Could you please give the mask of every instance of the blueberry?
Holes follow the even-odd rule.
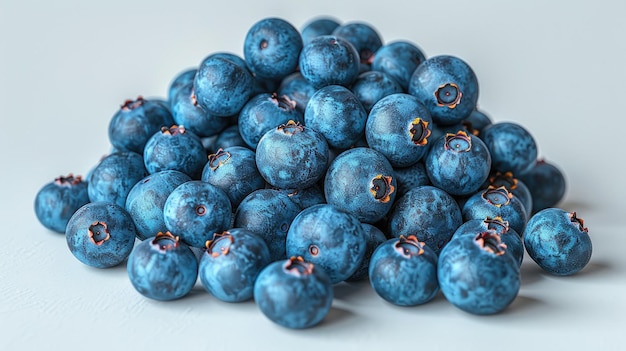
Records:
[[[237,114],[253,93],[253,79],[252,75],[241,61],[234,59],[229,55],[210,55],[201,62],[194,80],[194,89],[198,103],[207,113],[219,116],[229,116]]]
[[[430,111],[433,121],[438,124],[447,125],[458,123],[468,117],[475,110],[479,90],[477,78],[470,66],[464,61],[454,56],[446,55],[442,55],[429,58],[417,67],[411,77],[408,90],[410,94],[415,95],[422,104]]]
[[[501,240],[506,246],[506,252],[514,257],[520,266],[524,256],[524,251],[523,241],[521,237],[521,233],[518,233],[510,227],[508,222],[499,217],[492,218],[487,217],[484,219],[471,219],[462,224],[455,232],[452,238],[452,240],[460,236],[467,235],[474,237],[481,233],[491,230],[500,236]]]
[[[251,71],[257,76],[265,79],[274,80],[281,80],[296,69],[300,52],[303,46],[302,39],[297,29],[292,26],[289,22],[279,18],[266,18],[257,22],[249,29],[244,41],[244,57]]]
[[[474,135],[479,136],[481,131],[488,126],[492,124],[491,118],[482,111],[476,108],[462,123],[468,130],[472,130]]]
[[[397,187],[396,190],[397,194],[396,197],[402,196],[411,189],[419,186],[428,185],[432,185],[429,179],[423,162],[420,161],[408,167],[394,167],[394,172],[396,176]]]
[[[211,58],[211,59],[218,58],[229,61],[245,71],[249,73],[252,78],[251,85],[251,92],[248,96],[253,96],[262,93],[272,92],[276,90],[275,89],[276,82],[272,81],[273,80],[262,79],[253,75],[249,69],[248,64],[243,58],[235,54],[228,52],[215,52],[208,56],[205,60]]]
[[[382,45],[382,40],[380,36],[372,26],[366,23],[356,22],[349,22],[341,25],[334,29],[332,35],[345,39],[353,45],[358,53],[361,62],[367,64],[371,64],[371,60],[373,59],[373,55]]]
[[[212,184],[222,190],[228,197],[230,201],[232,209],[236,210],[242,200],[253,191],[264,188],[266,183],[259,172],[256,165],[256,155],[254,151],[240,146],[234,146],[223,149],[219,149],[215,153],[210,155],[202,173],[202,181]]]
[[[271,261],[283,260],[287,258],[286,253],[286,237],[291,224],[293,220],[300,211],[300,207],[294,202],[290,198],[287,194],[278,190],[270,189],[261,189],[253,192],[244,198],[236,210],[234,223],[234,227],[248,230],[263,238],[269,249]]]
[[[537,158],[537,146],[531,134],[524,128],[518,124],[510,122],[498,122],[490,125],[482,130],[480,136],[483,141],[489,150],[492,158],[492,166],[496,171],[505,172],[511,172],[516,175],[520,175],[530,170],[533,166]]]
[[[372,70],[383,72],[398,82],[404,92],[408,91],[409,82],[412,75],[415,70],[422,62],[426,60],[424,53],[416,46],[410,42],[402,41],[395,41],[382,46],[374,53],[374,57],[372,63]]]
[[[330,310],[333,297],[333,290],[331,281],[326,273],[316,265],[309,262],[305,262],[300,258],[289,258],[291,259],[273,262],[260,272],[254,286],[254,299],[261,312],[270,320],[286,328],[301,329],[311,327],[320,323],[326,316]]]
[[[327,203],[335,206],[354,215],[360,222],[374,223],[383,218],[390,210],[396,197],[396,181],[392,166],[386,158],[378,151],[363,147],[357,147],[345,151],[334,159],[327,171],[324,183],[324,190]]]
[[[168,232],[159,232],[154,236],[138,244],[128,257],[127,270],[129,278],[133,286],[141,295],[156,300],[167,301],[181,298],[188,294],[196,283],[198,274],[198,264],[195,255],[188,246],[180,242],[179,238]]]
[[[348,86],[358,77],[360,65],[359,55],[354,46],[344,39],[335,36],[330,35],[326,36],[319,36],[303,47],[300,55],[299,62],[300,71],[302,75],[314,88],[318,89],[328,85],[339,85]]]
[[[137,236],[140,240],[144,240],[154,235],[154,233],[167,231],[164,220],[163,213],[163,207],[170,193],[181,184],[191,180],[189,176],[181,172],[172,170],[168,170],[149,175],[141,180],[132,188],[127,197],[125,207],[131,216],[136,227],[137,231]]]
[[[367,247],[367,241],[363,227],[356,217],[331,205],[325,204],[319,204],[308,208],[300,212],[294,219],[289,229],[286,240],[286,252],[288,257],[297,256],[302,256],[306,262],[310,262],[323,269],[328,275],[333,284],[346,280],[359,268],[364,258]]]
[[[256,149],[258,142],[265,133],[274,128],[291,120],[302,122],[303,118],[302,113],[295,109],[294,101],[290,100],[288,96],[279,96],[276,94],[263,93],[255,96],[246,103],[239,114],[238,121],[239,131],[242,138],[250,148]]]
[[[169,101],[161,97],[151,97],[150,100],[156,104],[161,106],[159,107],[164,110],[169,111],[169,112],[171,116],[171,110],[170,106]]]
[[[331,35],[334,29],[338,27],[340,24],[336,19],[328,17],[320,17],[311,20],[304,25],[301,30],[301,35],[304,45],[308,44],[311,41],[315,38],[319,36],[326,35]]]
[[[318,90],[311,97],[306,107],[304,115],[304,124],[322,134],[330,147],[340,149],[349,147],[363,137],[367,117],[367,113],[358,99],[350,90],[345,87],[338,85],[329,85]]]
[[[543,209],[555,206],[561,201],[564,196],[566,189],[566,181],[564,175],[557,166],[542,159],[537,161],[528,171],[518,176],[527,186],[531,194],[532,200],[532,213],[535,213]]]
[[[323,191],[317,184],[311,186],[303,189],[277,189],[281,192],[285,194],[295,203],[299,206],[301,210],[319,204],[326,203]]]
[[[465,235],[454,239],[440,252],[438,262],[438,277],[441,290],[448,301],[460,309],[473,314],[485,315],[501,312],[509,306],[516,297],[521,286],[519,267],[513,256],[506,254],[506,245],[502,244],[500,236],[493,231],[486,231],[475,236]]]
[[[435,253],[439,253],[442,248],[446,245],[456,230],[463,222],[461,211],[453,197],[444,191],[433,186],[419,186],[408,191],[405,195],[398,199],[390,213],[388,222],[389,234],[395,237],[416,235],[417,239],[426,243]]]
[[[440,138],[445,137],[445,135],[450,133],[455,134],[460,131],[463,131],[469,134],[475,135],[472,130],[469,129],[461,122],[450,125],[439,125],[435,123],[431,124],[432,132],[430,138],[433,141],[437,140]],[[428,143],[429,148],[433,145],[432,141],[429,145]]]
[[[66,227],[68,222],[76,210],[89,202],[88,191],[88,183],[82,180],[81,176],[70,175],[57,177],[54,181],[46,184],[40,189],[36,195],[34,203],[34,211],[40,223],[48,229],[60,233],[65,233]]]
[[[254,283],[260,271],[270,263],[270,252],[263,239],[246,229],[235,228],[219,233],[215,233],[212,238],[206,244],[206,252],[202,255],[199,265],[199,275],[201,282],[205,289],[218,299],[227,302],[241,302],[253,298]]]
[[[369,269],[372,255],[378,247],[381,244],[387,240],[385,234],[377,227],[373,225],[366,223],[362,223],[367,243],[367,249],[363,261],[359,267],[346,281],[352,282],[361,280],[365,279],[369,277]]]
[[[81,207],[73,214],[68,223],[65,234],[68,246],[71,252],[78,260],[87,265],[98,268],[108,268],[118,265],[128,257],[134,245],[136,235],[136,231],[131,217],[125,209],[117,204],[106,202],[91,202]]]
[[[311,97],[317,90],[304,78],[300,72],[295,72],[283,79],[280,84],[277,91],[277,96],[286,96],[290,101],[295,102],[295,108],[303,115],[308,102]]]
[[[256,163],[260,174],[268,183],[275,187],[287,189],[299,189],[311,186],[317,182],[323,177],[328,165],[329,155],[329,150],[327,142],[321,134],[313,129],[292,120],[269,131],[259,140],[256,153]]]
[[[533,206],[532,195],[528,187],[519,179],[514,177],[511,172],[496,172],[490,176],[488,180],[488,185],[496,187],[504,186],[510,192],[521,201],[524,206],[525,211],[528,217],[533,213],[532,210]]]
[[[403,91],[402,87],[391,77],[384,72],[374,71],[366,71],[368,72],[361,73],[353,83],[351,89],[368,114],[376,102],[386,96],[397,93],[402,93]]]
[[[192,68],[183,71],[177,74],[171,82],[168,89],[168,100],[171,108],[173,111],[173,103],[177,94],[178,94],[180,90],[189,85],[193,85],[193,81],[194,81],[197,70],[196,68]]]
[[[207,157],[206,151],[199,137],[182,126],[174,125],[170,127],[164,127],[150,138],[147,143],[144,150],[143,157],[146,169],[151,174],[166,170],[174,170],[182,172],[194,179],[200,179],[204,167],[206,163]]]
[[[193,83],[191,83],[179,88],[178,92],[170,101],[173,117],[175,124],[184,126],[188,130],[200,137],[209,137],[217,134],[228,126],[230,122],[228,118],[212,115],[203,110],[198,104],[193,88]]]
[[[546,208],[533,215],[526,226],[524,233],[524,241],[526,249],[529,255],[542,269],[551,274],[564,276],[574,274],[583,269],[589,263],[592,253],[592,243],[583,220],[577,216],[576,212],[570,212],[557,208]]]
[[[95,168],[91,172],[89,177],[88,188],[89,198],[91,202],[103,201],[108,202],[112,202],[124,207],[126,202],[126,197],[134,185],[149,174],[145,169],[143,157],[135,152],[115,152],[103,158]]]
[[[432,184],[444,190],[450,194],[463,196],[472,194],[478,190],[488,178],[491,168],[491,157],[489,151],[483,142],[477,137],[462,131],[453,134],[449,133],[435,141],[431,147],[424,162],[428,176]]]
[[[433,299],[439,290],[439,285],[437,279],[437,256],[433,250],[423,242],[419,242],[415,236],[403,237],[390,239],[380,245],[372,256],[369,269],[370,284],[378,295],[390,303],[401,306],[413,306],[423,304]]]
[[[139,97],[135,100],[127,100],[116,113],[112,118],[109,124],[108,134],[111,144],[119,151],[131,151],[142,155],[145,145],[150,137],[164,126],[169,126],[174,123],[173,118],[169,109],[158,101]]]
[[[385,155],[391,164],[395,167],[407,167],[417,162],[425,156],[428,151],[428,145],[430,141],[432,119],[427,109],[413,96],[402,93],[387,95],[375,104],[369,114],[366,126],[365,135],[369,146]]]
[[[222,130],[214,141],[211,154],[212,153],[220,149],[225,149],[234,146],[248,147],[248,146],[243,139],[240,134],[238,125],[232,125]]]
[[[213,233],[224,231],[230,227],[232,210],[229,198],[221,189],[211,184],[201,181],[189,181],[178,186],[169,194],[163,206],[163,213],[165,226],[171,233],[176,233],[185,244],[196,247],[204,247],[207,240],[212,238]]]
[[[523,205],[521,201],[510,192],[503,186],[497,188],[491,187],[479,191],[468,198],[462,209],[463,220],[466,221],[473,219],[483,219],[487,217],[493,218],[500,217],[507,221],[512,229],[519,233],[523,233],[528,218]]]

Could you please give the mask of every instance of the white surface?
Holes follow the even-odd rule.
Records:
[[[497,349],[625,350],[626,276],[624,191],[623,137],[626,126],[623,103],[626,93],[625,3],[621,1],[519,1],[515,2],[481,1],[365,1],[269,1],[257,2],[227,1],[139,2],[25,1],[0,1],[0,114],[3,126],[0,148],[2,155],[0,219],[0,350],[38,349],[91,350],[136,349],[209,349],[388,350],[395,348],[428,350]],[[516,121],[534,133],[542,156],[558,164],[568,177],[568,191],[562,207],[577,211],[589,228],[595,249],[589,266],[575,276],[562,278],[545,275],[529,260],[523,265],[523,284],[518,298],[505,313],[487,317],[472,316],[453,307],[441,295],[433,302],[414,308],[396,308],[378,298],[367,284],[336,285],[333,309],[321,326],[296,332],[273,325],[252,303],[226,304],[211,297],[198,285],[190,297],[163,304],[143,298],[130,286],[124,267],[105,270],[92,269],[79,263],[68,251],[63,237],[43,229],[33,214],[33,198],[41,186],[57,176],[71,172],[83,174],[108,150],[107,128],[110,118],[126,98],[164,96],[170,80],[179,72],[198,63],[213,51],[231,51],[241,55],[244,35],[254,22],[270,15],[285,18],[299,28],[311,17],[327,14],[345,21],[362,20],[375,26],[385,41],[404,39],[418,44],[428,56],[446,53],[464,58],[474,69],[480,81],[480,106],[496,121]]]

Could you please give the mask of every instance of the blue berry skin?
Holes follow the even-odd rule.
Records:
[[[171,114],[171,110],[170,106],[169,101],[163,98],[159,97],[153,97],[149,99],[151,100],[155,103],[160,105],[162,109],[164,109],[170,112],[170,116]]]
[[[76,210],[89,202],[88,191],[88,183],[82,180],[81,176],[68,175],[55,178],[55,180],[44,185],[35,196],[34,209],[36,216],[41,224],[48,229],[60,233],[65,233],[66,227],[68,222]]]
[[[521,201],[524,206],[525,211],[528,217],[533,213],[532,210],[533,206],[532,195],[528,187],[519,179],[514,177],[511,172],[495,172],[489,177],[488,182],[488,186],[498,187],[503,186],[516,197]]]
[[[413,96],[401,92],[384,97],[373,106],[367,121],[365,133],[368,145],[385,155],[391,164],[395,167],[407,167],[417,162],[427,154],[430,140],[432,119],[427,109]]]
[[[91,172],[89,176],[88,186],[89,200],[92,202],[102,201],[115,203],[120,206],[124,207],[126,202],[126,197],[134,185],[149,174],[145,169],[143,157],[135,152],[115,152],[102,159],[96,167]]]
[[[397,185],[393,168],[387,159],[379,152],[373,149],[362,147],[357,147],[345,151],[337,156],[328,168],[324,183],[324,192],[327,203],[335,206],[354,215],[359,221],[367,223],[374,223],[382,219],[390,210],[396,197],[396,190]]]
[[[318,182],[324,175],[328,166],[329,154],[329,147],[323,136],[312,128],[306,127],[294,121],[290,121],[267,132],[259,141],[256,152],[256,162],[260,175],[272,186],[285,189],[300,189],[309,187]]]
[[[350,22],[341,25],[334,29],[332,35],[345,39],[353,45],[359,54],[360,61],[365,64],[370,64],[374,54],[382,45],[382,39],[375,29],[370,25],[366,23],[354,22]]]
[[[360,147],[366,148],[370,148],[369,147],[366,140],[364,135],[362,138],[361,138],[355,143],[348,148],[344,149],[330,148],[330,163],[340,154],[343,152],[347,151],[349,149]]]
[[[151,174],[166,170],[174,170],[182,172],[194,179],[200,179],[204,167],[207,159],[207,154],[200,138],[182,126],[174,125],[170,127],[163,127],[160,132],[155,133],[149,140],[144,149],[143,158],[146,170]]]
[[[256,155],[254,151],[240,146],[235,146],[224,149],[218,149],[215,153],[210,155],[202,173],[202,181],[212,184],[222,190],[229,198],[232,209],[236,210],[242,200],[253,191],[264,188],[266,184],[258,170],[256,164]]]
[[[219,188],[211,184],[197,180],[183,183],[174,189],[167,198],[163,206],[164,223],[169,231],[179,236],[181,241],[190,246],[197,247],[204,247],[207,240],[212,238],[213,233],[221,232],[229,228],[231,224],[232,207],[228,196]]]
[[[287,258],[286,251],[286,239],[288,231],[293,220],[301,210],[299,206],[294,202],[290,198],[287,194],[278,190],[270,189],[259,189],[245,197],[236,210],[234,222],[234,227],[249,230],[263,239],[269,248],[270,258],[271,261],[283,260]]]
[[[199,268],[199,277],[205,289],[219,300],[227,302],[241,302],[251,299],[253,295],[255,281],[260,271],[270,263],[270,252],[264,240],[255,234],[245,229],[235,228],[219,233],[215,233],[210,241],[206,242],[206,250],[200,259]]]
[[[394,171],[396,175],[397,189],[397,198],[402,196],[411,189],[420,186],[427,185],[431,185],[430,179],[429,179],[423,162],[421,161],[407,167],[394,167]]]
[[[508,222],[511,228],[518,233],[523,233],[528,218],[522,202],[503,186],[497,188],[491,187],[479,191],[468,198],[462,209],[463,220],[468,221],[472,219],[479,219],[500,217]]]
[[[561,201],[565,194],[566,190],[566,181],[563,173],[552,163],[543,160],[539,160],[528,171],[518,176],[527,186],[531,194],[532,200],[532,213],[536,213],[543,209],[556,206]]]
[[[402,237],[387,240],[378,247],[372,256],[369,269],[370,284],[378,295],[385,300],[395,305],[402,306],[413,306],[427,303],[435,297],[439,290],[439,286],[437,278],[437,254],[423,242],[419,242],[415,236]]]
[[[135,152],[141,155],[148,140],[164,126],[171,126],[174,122],[169,107],[156,100],[150,100],[139,97],[135,100],[127,100],[115,114],[110,121],[108,132],[109,139],[114,148],[119,151],[130,151]]]
[[[198,105],[193,88],[193,83],[179,88],[178,92],[170,102],[173,117],[175,124],[184,126],[188,130],[200,137],[209,137],[217,134],[227,127],[230,122],[228,118],[220,117],[209,114]]]
[[[592,253],[592,243],[583,219],[577,217],[576,212],[570,212],[557,208],[546,208],[533,215],[526,226],[524,233],[524,243],[529,256],[545,271],[554,275],[564,276],[575,274],[584,268],[590,260]]]
[[[263,93],[251,98],[244,106],[239,114],[238,121],[239,131],[242,138],[251,149],[256,149],[258,143],[262,136],[270,130],[288,122],[290,120],[302,122],[303,118],[302,113],[295,109],[295,103],[286,96],[279,96],[275,94]]]
[[[330,35],[328,36],[320,36],[314,39],[302,49],[299,60],[300,71],[302,75],[316,90],[328,85],[339,85],[348,86],[356,79],[359,74],[360,64],[359,55],[354,46],[344,39]]]
[[[366,223],[362,223],[365,232],[365,236],[367,241],[367,249],[363,260],[360,266],[346,281],[350,282],[354,282],[358,281],[363,280],[369,277],[369,269],[372,256],[375,251],[381,244],[387,240],[385,234],[377,227],[373,225]]]
[[[403,93],[402,87],[391,77],[384,72],[374,71],[367,71],[359,75],[352,85],[351,89],[368,114],[376,102],[386,96],[397,93]]]
[[[305,45],[312,41],[314,38],[325,35],[331,35],[332,33],[340,24],[336,19],[328,17],[320,17],[311,20],[304,25],[301,29],[301,35],[304,46]]]
[[[181,89],[189,85],[193,85],[193,81],[194,81],[197,70],[196,68],[191,68],[181,72],[176,75],[170,84],[168,90],[168,99],[171,109],[173,109],[173,101],[175,100],[175,96],[178,94]]]
[[[448,242],[456,230],[463,222],[461,211],[453,197],[444,191],[433,186],[420,186],[410,190],[403,196],[397,200],[389,216],[388,225],[390,236],[395,237],[415,235],[419,241],[424,242],[437,254]]]
[[[299,206],[301,210],[319,204],[326,203],[326,202],[323,190],[316,184],[311,186],[303,189],[277,189],[285,194],[295,203]]]
[[[312,128],[323,135],[331,148],[345,149],[352,145],[362,138],[365,130],[365,126],[368,116],[364,108],[356,96],[348,88],[338,85],[329,85],[318,90],[310,99],[306,107],[304,115],[304,124],[308,127]]]
[[[129,255],[134,246],[136,231],[131,217],[123,207],[109,202],[91,202],[81,207],[73,214],[68,223],[65,234],[67,244],[72,254],[81,262],[89,266],[97,268],[110,268],[123,262]]]
[[[239,146],[243,147],[248,148],[248,146],[243,139],[240,134],[238,125],[231,125],[223,130],[217,137],[214,142],[212,150],[214,152],[220,149],[225,149],[234,146]]]
[[[530,170],[533,166],[537,158],[537,146],[531,134],[520,125],[512,122],[500,122],[485,127],[479,135],[489,150],[492,157],[492,166],[496,171],[505,172],[511,172],[516,175],[520,175]]]
[[[334,206],[327,204],[320,204],[308,208],[302,211],[294,218],[288,232],[286,240],[286,252],[288,257],[297,256],[302,256],[306,262],[311,262],[325,271],[334,285],[349,278],[360,266],[367,250],[367,239],[363,227],[356,217]]]
[[[274,81],[266,79],[262,79],[253,75],[249,69],[248,64],[243,58],[235,54],[228,52],[218,52],[212,54],[207,58],[211,57],[213,58],[217,57],[231,62],[248,72],[252,78],[252,88],[251,92],[249,96],[254,96],[258,94],[263,93],[271,92],[275,91],[275,87],[276,83]]]
[[[282,80],[278,88],[277,93],[278,96],[285,96],[291,101],[295,102],[295,108],[303,115],[306,107],[311,97],[317,90],[304,78],[300,72],[296,72],[289,75]]]
[[[477,137],[462,131],[452,134],[448,134],[436,140],[431,147],[424,161],[427,173],[431,183],[452,195],[463,196],[475,193],[489,177],[491,166],[491,159],[489,151],[483,142]]]
[[[484,315],[499,313],[508,307],[516,297],[521,286],[519,267],[513,256],[506,254],[506,249],[500,241],[500,236],[493,232],[485,232],[473,237],[469,235],[461,236],[451,241],[439,254],[438,267],[438,278],[441,290],[448,301],[460,309],[473,314]]]
[[[447,134],[451,133],[455,134],[460,131],[464,131],[469,134],[476,135],[472,131],[467,129],[462,123],[458,123],[451,125],[438,125],[434,123],[430,126],[432,127],[432,132],[430,138],[433,142],[438,139],[443,137]],[[432,141],[429,145],[429,147],[433,145]]]
[[[474,135],[480,136],[481,131],[489,125],[493,124],[489,116],[479,109],[475,109],[462,123],[468,130],[472,130]]]
[[[257,76],[264,79],[275,80],[280,80],[289,74],[295,71],[298,64],[298,58],[303,46],[302,39],[297,29],[292,26],[289,22],[279,18],[265,18],[255,23],[248,31],[244,40],[244,57],[250,70]]]
[[[141,180],[132,188],[127,197],[125,207],[131,216],[136,227],[138,239],[143,240],[153,236],[158,232],[166,232],[167,230],[164,220],[163,209],[165,203],[170,193],[181,184],[192,180],[189,176],[181,172],[172,170],[168,170],[149,175]]]
[[[303,329],[317,325],[324,319],[330,310],[333,298],[333,290],[331,281],[326,273],[316,265],[304,261],[300,258],[291,258],[287,260],[273,262],[260,272],[254,286],[254,299],[261,312],[269,319],[277,324],[290,329]]]
[[[180,242],[179,238],[168,232],[160,232],[138,244],[131,253],[128,259],[127,270],[129,278],[133,286],[141,295],[154,300],[167,301],[178,299],[187,295],[196,283],[198,274],[198,262],[194,253],[188,246]]]
[[[253,93],[253,79],[252,75],[246,67],[242,65],[241,61],[234,59],[228,55],[219,55],[210,55],[201,62],[194,80],[194,89],[198,103],[207,113],[219,116],[229,116],[237,114]]]
[[[520,233],[515,232],[509,225],[508,222],[499,217],[491,218],[488,217],[484,219],[473,219],[465,222],[456,230],[452,238],[452,240],[460,236],[467,235],[474,237],[482,232],[493,231],[500,236],[501,240],[506,246],[506,253],[512,255],[518,264],[518,266],[521,266],[525,252],[522,238]]]
[[[375,71],[379,71],[385,73],[399,83],[405,93],[408,91],[409,82],[414,71],[422,62],[426,60],[425,56],[421,49],[409,42],[403,41],[396,41],[384,45],[375,52],[371,67]]]
[[[434,123],[442,125],[451,125],[460,122],[469,116],[475,109],[479,91],[477,77],[469,65],[464,61],[454,56],[441,55],[429,58],[416,68],[410,80],[408,90],[410,94],[415,95],[418,99],[430,112]]]

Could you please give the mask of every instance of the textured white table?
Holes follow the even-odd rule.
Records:
[[[404,1],[319,1],[303,4],[298,1],[224,2],[192,1],[166,5],[159,1],[111,1],[98,5],[69,0],[55,1],[0,1],[0,113],[3,129],[0,145],[2,156],[0,216],[0,350],[41,349],[45,350],[180,349],[242,350],[265,349],[317,350],[464,349],[578,349],[625,350],[626,276],[626,217],[624,211],[624,146],[626,82],[625,5],[620,1],[564,2],[525,1],[505,4],[495,1],[408,2]],[[91,269],[77,262],[67,249],[64,238],[41,227],[33,215],[33,198],[41,186],[55,177],[70,172],[85,174],[109,148],[106,130],[111,116],[126,98],[164,96],[170,80],[182,70],[196,65],[207,55],[218,50],[241,54],[244,35],[253,23],[267,16],[279,16],[300,27],[313,16],[329,14],[343,21],[364,20],[375,26],[386,42],[401,39],[415,42],[430,56],[446,53],[462,57],[473,67],[480,81],[480,106],[496,121],[516,121],[534,133],[542,156],[558,164],[566,174],[569,188],[562,206],[583,216],[593,238],[594,252],[589,266],[573,277],[546,276],[529,260],[522,266],[523,284],[518,298],[505,313],[486,317],[472,316],[451,306],[442,296],[425,305],[412,308],[396,308],[377,297],[367,283],[336,285],[333,309],[321,326],[298,332],[281,328],[267,320],[252,302],[233,304],[219,302],[197,286],[191,295],[179,301],[164,303],[144,299],[130,286],[124,266],[107,270]]]

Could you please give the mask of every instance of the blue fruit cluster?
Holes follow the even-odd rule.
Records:
[[[525,253],[547,273],[566,276],[582,270],[591,259],[592,246],[587,230],[578,214],[555,207],[566,193],[565,177],[558,167],[538,158],[538,145],[526,128],[514,122],[493,122],[477,105],[479,88],[477,76],[468,63],[450,54],[427,57],[418,46],[405,40],[386,43],[372,25],[361,22],[341,23],[331,18],[314,18],[299,30],[281,18],[265,18],[251,26],[243,41],[243,55],[215,51],[172,79],[166,99],[127,99],[111,117],[108,132],[113,151],[94,166],[85,180],[78,176],[60,177],[42,187],[35,197],[35,214],[45,228],[65,234],[70,251],[81,263],[102,269],[125,263],[131,284],[141,294],[156,301],[184,298],[197,283],[218,300],[237,302],[253,299],[265,317],[287,328],[307,328],[322,322],[331,309],[334,283],[368,279],[373,290],[386,302],[401,306],[421,305],[441,294],[453,305],[472,314],[500,313],[515,300],[520,288],[520,269]]]

